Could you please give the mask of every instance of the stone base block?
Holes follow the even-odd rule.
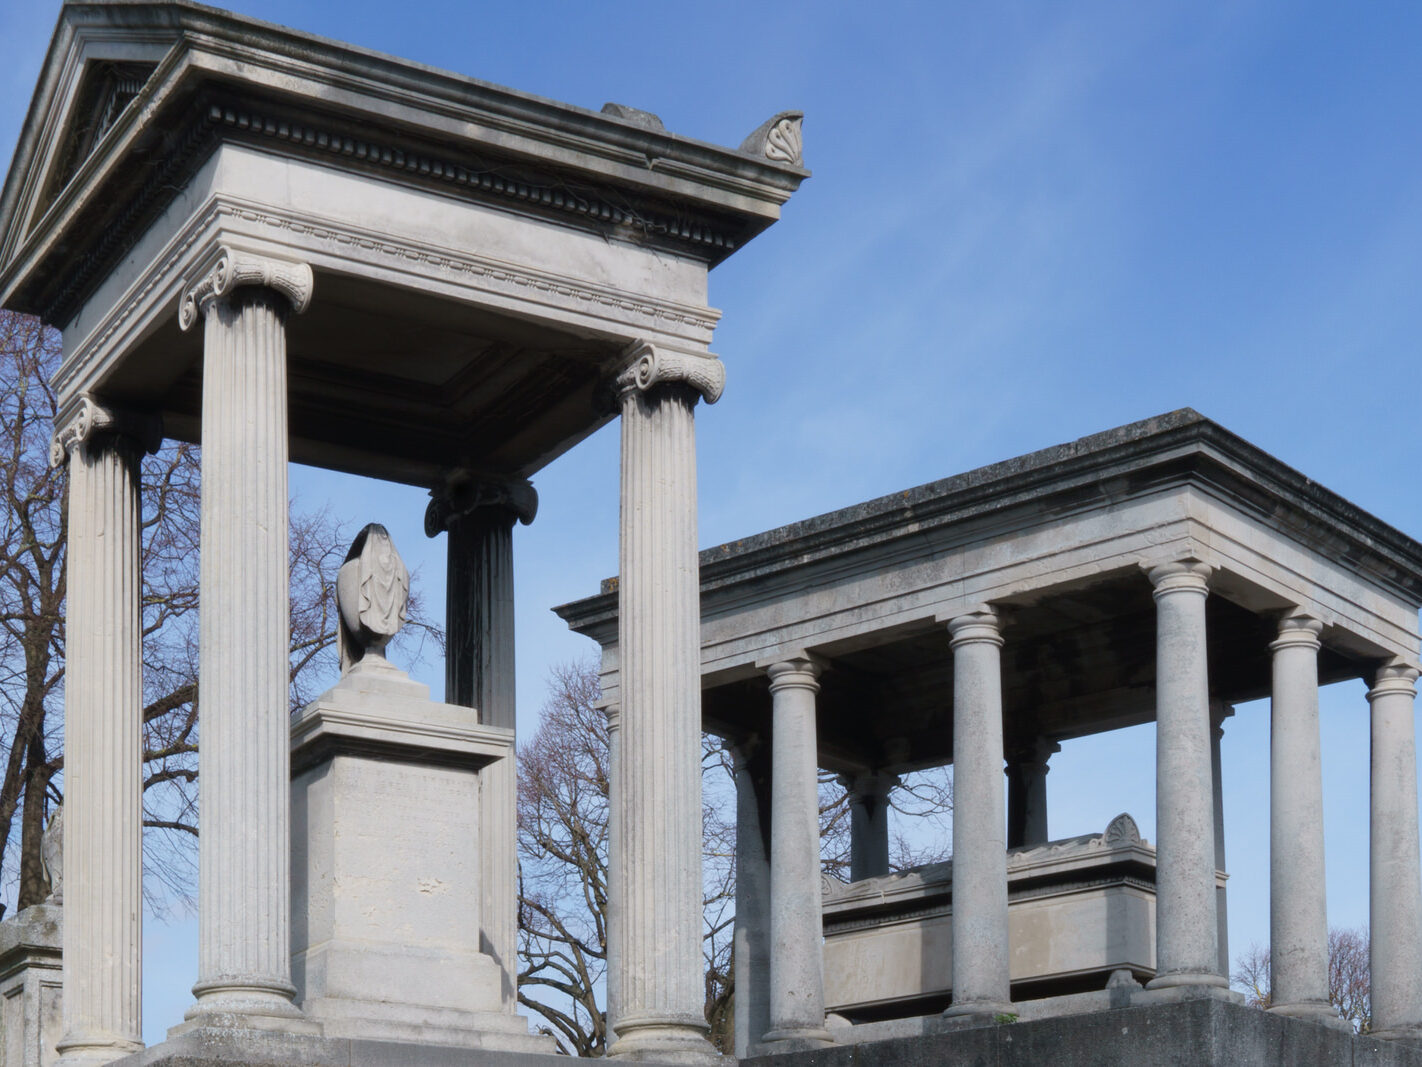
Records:
[[[1422,1042],[1380,1040],[1343,1031],[1308,1020],[1283,1017],[1247,1007],[1217,996],[1197,995],[1191,998],[1058,1017],[848,1044],[813,1051],[755,1056],[741,1060],[742,1067],[936,1067],[941,1064],[992,1064],[996,1067],[1199,1067],[1277,1067],[1422,1067]]]
[[[114,1067],[220,1067],[283,1065],[287,1067],[566,1067],[568,1059],[543,1052],[511,1051],[495,1048],[456,1048],[430,1044],[385,1042],[329,1037],[315,1037],[236,1028],[207,1027],[194,1029],[115,1063]]]
[[[338,998],[324,998],[306,1005],[307,1013],[319,1020],[326,1037],[448,1046],[470,1049],[495,1049],[508,1051],[552,1053],[557,1045],[550,1037],[530,1034],[526,1018],[512,1013],[462,1011]]]

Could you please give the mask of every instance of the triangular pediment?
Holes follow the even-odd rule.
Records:
[[[123,8],[103,5],[66,5],[61,12],[0,199],[0,261],[8,257],[34,228],[142,90],[143,85],[179,36],[175,27],[160,25],[133,26],[123,16]]]

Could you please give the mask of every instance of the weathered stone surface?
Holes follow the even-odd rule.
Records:
[[[63,908],[48,904],[33,906],[0,923],[0,1062],[7,1067],[50,1067],[57,1058],[56,1045],[62,1035],[62,1008],[63,992],[61,954],[63,935]]]
[[[988,1067],[1184,1067],[1363,1067],[1417,1067],[1422,1064],[1422,1046],[1363,1039],[1310,1021],[1281,1017],[1205,996],[1176,1003],[1117,1009],[1036,1021],[1018,1022],[799,1053],[742,1059],[742,1067],[939,1067],[945,1063]]]

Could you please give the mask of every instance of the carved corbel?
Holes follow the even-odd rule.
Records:
[[[714,404],[723,394],[725,382],[725,365],[713,355],[699,355],[668,350],[644,341],[637,341],[624,350],[625,362],[623,370],[614,378],[614,389],[619,398],[634,390],[645,393],[662,384],[681,384],[693,389],[709,404]]]
[[[479,510],[501,508],[524,525],[530,525],[536,516],[539,501],[537,491],[528,480],[520,478],[480,478],[459,472],[446,477],[445,485],[431,490],[431,500],[426,509],[424,524],[426,535],[432,538],[449,529],[451,524]]]
[[[313,287],[313,272],[308,264],[273,259],[244,252],[238,252],[224,246],[218,249],[217,259],[213,267],[184,289],[179,308],[179,325],[182,330],[188,331],[200,316],[204,316],[213,302],[244,286],[259,286],[273,289],[287,298],[295,312],[302,313],[309,305]]]
[[[112,408],[102,404],[88,393],[80,396],[70,415],[57,422],[50,448],[50,467],[56,468],[64,464],[77,446],[91,441],[102,435],[116,436],[131,440],[142,454],[157,451],[162,439],[162,424],[160,416]]]

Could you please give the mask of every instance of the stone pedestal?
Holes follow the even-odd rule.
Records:
[[[511,757],[512,731],[480,725],[473,709],[430,701],[428,689],[376,656],[356,663],[341,681],[292,721],[292,971],[301,1008],[329,1037],[532,1051],[552,1049],[547,1040],[530,1036],[524,1019],[503,1011],[500,967],[480,946],[481,856],[485,846],[480,823],[480,768]]]
[[[56,1046],[61,1037],[63,989],[61,955],[63,908],[43,904],[24,909],[15,917],[0,924],[0,1061],[7,1067],[49,1067],[59,1058]]]
[[[1205,605],[1211,567],[1195,560],[1168,563],[1148,570],[1157,607],[1156,699],[1157,703],[1157,976],[1148,984],[1152,989],[1183,985],[1227,988],[1228,980],[1218,972],[1214,817]]]
[[[953,717],[954,816],[953,823],[953,1000],[944,1015],[972,1019],[1010,1011],[1008,915],[1004,792],[1002,787],[1003,749],[1000,653],[1002,642],[996,612],[987,608],[953,618],[949,623],[954,660]]]

